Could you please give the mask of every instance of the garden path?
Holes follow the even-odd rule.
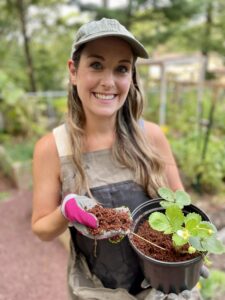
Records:
[[[32,233],[30,224],[31,216],[31,200],[32,196],[31,192],[27,191],[10,190],[9,195],[6,200],[0,202],[0,228],[1,232],[0,237],[0,300],[35,300],[39,299],[50,300],[60,300],[67,299],[66,278],[67,257],[68,253],[58,239],[51,242],[42,242]]]

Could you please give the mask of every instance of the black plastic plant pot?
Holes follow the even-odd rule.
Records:
[[[157,260],[143,254],[136,246],[133,242],[131,233],[129,236],[129,240],[132,247],[136,253],[139,259],[143,274],[153,288],[160,290],[166,294],[170,293],[174,293],[178,294],[184,290],[190,290],[196,285],[199,280],[200,275],[200,271],[203,263],[203,260],[201,255],[190,260],[178,262],[166,262]],[[150,200],[138,206],[132,213],[133,223],[132,227],[131,232],[136,233],[140,224],[147,219],[149,215],[155,211],[165,211],[160,205],[160,201],[163,199],[157,198],[159,199]],[[194,205],[190,205],[185,207],[182,211],[186,214],[190,212],[195,212],[201,215],[204,221],[209,221],[209,219],[205,213]]]

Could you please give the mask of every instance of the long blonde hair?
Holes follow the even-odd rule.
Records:
[[[136,181],[142,185],[148,195],[151,197],[155,196],[158,188],[166,183],[163,174],[164,165],[163,162],[156,153],[153,148],[145,138],[144,132],[140,125],[140,120],[142,113],[144,104],[143,97],[138,85],[135,66],[133,67],[132,82],[125,103],[117,113],[116,124],[116,139],[112,149],[113,157],[122,165],[134,172]],[[69,85],[68,100],[68,107],[67,126],[72,145],[73,157],[73,161],[76,172],[75,179],[78,193],[84,190],[86,190],[91,197],[91,192],[89,187],[82,160],[83,138],[84,134],[85,116],[81,101],[77,92],[77,88],[70,83]],[[75,69],[78,69],[80,58],[84,45],[83,45],[74,53],[72,58],[74,62]]]

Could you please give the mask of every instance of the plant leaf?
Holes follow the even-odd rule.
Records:
[[[160,201],[160,205],[164,208],[166,209],[168,207],[174,204],[174,202],[164,201]]]
[[[198,236],[202,238],[206,238],[211,236],[216,233],[215,228],[211,223],[206,221],[202,221],[198,226],[197,233]]]
[[[188,240],[183,238],[177,234],[175,232],[172,237],[172,238],[174,245],[179,247],[180,246],[181,246],[185,245],[188,241]]]
[[[210,227],[213,232],[213,234],[216,234],[217,233],[217,229],[215,225],[209,221],[204,221],[200,222],[203,224],[206,223],[210,225]]]
[[[190,220],[196,220],[196,223],[200,223],[202,220],[202,219],[201,215],[198,214],[194,212],[192,213],[190,213],[186,215],[185,220],[185,224]]]
[[[172,227],[172,232],[176,232],[177,230],[181,229],[182,226],[184,221],[184,215],[182,211],[177,204],[172,204],[174,205],[170,205],[166,210],[166,213],[165,213],[169,222],[171,229]]]
[[[171,202],[174,202],[175,201],[175,197],[174,192],[170,190],[171,189],[164,187],[162,187],[158,189],[158,193],[160,197],[161,196],[164,200]]]
[[[217,239],[215,235],[214,235],[209,238],[204,240],[203,243],[204,247],[208,252],[216,254],[220,254],[225,253],[225,246],[221,241]]]
[[[151,227],[156,230],[159,231],[166,231],[170,229],[170,225],[168,220],[166,216],[162,213],[158,212],[153,212],[149,217],[148,221]]]
[[[191,200],[190,196],[186,192],[181,190],[177,190],[175,193],[175,202],[180,206],[178,207],[182,208],[187,205],[190,205],[191,204]]]
[[[173,231],[170,225],[169,226],[164,232],[164,234],[172,234],[173,232]]]
[[[201,239],[198,237],[190,237],[189,240],[189,242],[191,245],[192,246],[197,250],[200,251],[208,251],[203,247]]]
[[[185,218],[185,228],[189,231],[192,236],[194,236],[198,235],[198,226],[200,223],[202,219],[201,216],[196,213],[189,213]]]

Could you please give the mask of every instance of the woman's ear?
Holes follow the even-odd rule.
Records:
[[[68,63],[69,72],[70,76],[70,80],[73,85],[76,85],[76,71],[73,60],[71,59],[69,59],[67,65]]]

